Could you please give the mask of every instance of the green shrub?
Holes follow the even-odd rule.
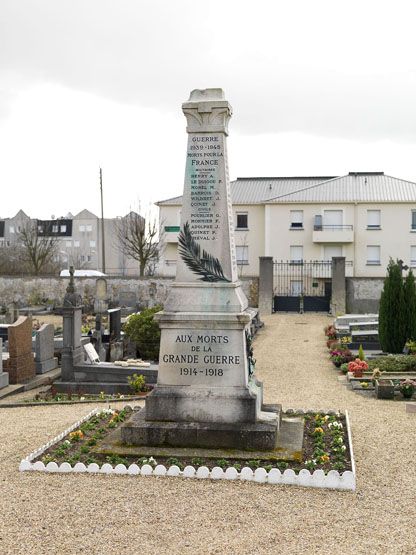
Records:
[[[416,372],[416,356],[408,355],[391,355],[389,356],[381,357],[368,361],[370,371],[378,368],[382,372]]]
[[[135,373],[133,375],[128,377],[127,380],[129,384],[129,385],[133,390],[136,393],[138,393],[146,390],[145,379],[143,375],[139,375]]]
[[[405,314],[406,323],[405,334],[407,340],[416,340],[416,294],[415,279],[413,273],[410,268],[404,283]]]
[[[159,356],[160,342],[160,330],[158,324],[154,319],[154,314],[163,308],[159,305],[152,308],[146,309],[139,314],[135,314],[130,316],[124,326],[124,332],[135,344],[142,358],[153,360],[158,360]]]
[[[402,273],[399,263],[390,259],[387,271],[387,275],[384,281],[384,285],[380,300],[379,313],[379,339],[383,351],[391,353],[401,353],[407,339],[406,334],[407,330],[406,317],[407,319]]]

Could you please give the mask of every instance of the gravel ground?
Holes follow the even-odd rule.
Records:
[[[416,517],[415,442],[416,415],[406,414],[404,403],[370,399],[349,391],[337,382],[337,375],[327,358],[322,329],[329,320],[324,315],[303,315],[275,315],[264,318],[266,326],[259,334],[254,344],[258,377],[264,380],[266,402],[281,402],[284,408],[323,408],[348,409],[351,417],[354,449],[358,476],[358,488],[356,493],[245,483],[186,480],[170,478],[19,473],[17,468],[21,458],[88,412],[91,405],[0,409],[0,554],[137,554],[308,554],[327,553],[406,554],[415,553],[414,526]]]

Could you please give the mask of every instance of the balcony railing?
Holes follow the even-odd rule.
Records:
[[[354,226],[350,225],[323,225],[315,224],[314,227],[314,231],[327,231],[325,230],[334,231],[340,231],[345,230],[352,231]]]

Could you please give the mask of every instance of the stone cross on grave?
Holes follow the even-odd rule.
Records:
[[[162,311],[155,316],[161,329],[161,338],[158,377],[157,385],[147,399],[145,408],[122,429],[122,440],[132,444],[270,449],[274,448],[280,423],[280,411],[262,406],[262,385],[254,378],[252,352],[246,334],[253,316],[238,280],[234,239],[234,226],[229,183],[226,139],[232,110],[221,89],[192,90],[189,100],[181,106],[187,121],[188,138],[176,277]]]

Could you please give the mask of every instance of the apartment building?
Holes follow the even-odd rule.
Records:
[[[348,262],[347,275],[358,277],[384,277],[390,257],[401,259],[410,267],[416,267],[416,183],[389,176],[381,172],[351,172],[343,176],[335,176],[240,178],[230,183],[233,210],[237,263],[241,275],[258,276],[259,256],[270,256],[277,260],[298,261],[331,260],[333,256],[344,256]],[[159,267],[160,275],[175,275],[176,258],[182,196],[156,203],[160,207],[161,239],[164,245]]]
[[[104,219],[104,251],[105,265],[103,261],[103,237],[101,219],[88,210],[83,210],[74,216],[70,213],[64,217],[58,218],[52,217],[48,220],[32,219],[21,210],[13,217],[0,220],[0,246],[10,246],[18,241],[19,232],[29,224],[36,225],[38,234],[45,236],[55,236],[59,242],[57,250],[58,263],[62,270],[72,265],[77,269],[91,269],[103,271],[108,275],[138,275],[139,269],[137,261],[124,254],[117,236],[117,228],[122,218]]]

